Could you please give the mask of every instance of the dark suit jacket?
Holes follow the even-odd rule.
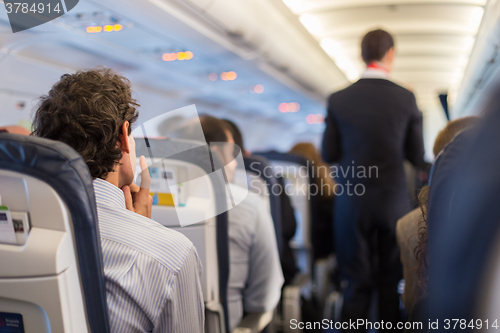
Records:
[[[328,101],[328,112],[322,146],[322,155],[324,160],[329,163],[339,163],[339,170],[343,170],[346,174],[339,173],[336,181],[344,185],[348,179],[353,183],[362,183],[371,186],[389,189],[401,189],[406,187],[403,160],[406,159],[416,166],[422,165],[424,151],[422,133],[422,116],[418,109],[413,93],[386,79],[361,79],[345,89],[331,95]],[[360,167],[364,167],[366,172],[363,179]],[[352,178],[352,168],[354,164],[356,174]],[[368,179],[370,168],[372,177]],[[378,178],[376,173],[378,168]]]

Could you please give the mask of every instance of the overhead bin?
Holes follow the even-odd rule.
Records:
[[[481,114],[488,100],[489,96],[495,88],[500,82],[500,1],[489,1],[484,13],[484,17],[481,26],[477,35],[475,44],[471,54],[469,62],[465,72],[461,87],[460,87],[454,107],[452,111],[453,118],[456,118],[468,115],[476,115]]]
[[[269,1],[265,0],[217,0],[213,1],[201,0],[178,1],[150,0],[149,1],[208,37],[247,60],[256,61],[260,69],[291,88],[323,102],[328,94],[350,83],[345,76],[309,33],[305,29],[298,20],[280,0]]]

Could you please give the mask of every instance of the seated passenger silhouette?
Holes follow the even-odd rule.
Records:
[[[200,280],[201,264],[193,244],[183,235],[167,228],[150,219],[152,202],[148,188],[139,188],[132,183],[136,166],[135,142],[131,134],[131,127],[138,117],[137,104],[131,95],[131,88],[128,80],[108,69],[93,69],[65,75],[42,97],[34,118],[34,135],[63,142],[74,148],[85,160],[93,177],[103,258],[109,316],[111,332],[121,333],[130,332],[204,332],[204,306]]]
[[[403,270],[405,286],[402,298],[403,303],[408,314],[412,314],[413,309],[418,299],[425,294],[427,287],[427,223],[426,218],[429,187],[427,186],[421,189],[419,196],[419,202],[421,207],[415,209],[400,219],[397,223],[396,234],[400,250],[401,261],[403,265]],[[473,116],[456,119],[449,122],[438,134],[435,140],[433,148],[433,152],[436,158],[443,150],[460,132],[469,128],[477,124],[480,118]]]
[[[255,313],[268,311],[274,309],[278,304],[284,279],[281,268],[273,222],[269,211],[262,197],[249,191],[247,197],[239,204],[228,211],[229,227],[230,272],[228,290],[228,302],[230,329],[234,329],[242,319],[244,313]],[[202,127],[207,143],[227,142],[231,145],[215,145],[214,149],[226,166],[225,171],[230,183],[234,176],[234,168],[230,172],[229,163],[234,160],[234,139],[225,122],[212,116],[205,115],[200,117]],[[244,196],[245,189],[231,183],[230,189],[233,196]]]
[[[293,251],[289,243],[295,235],[297,225],[294,210],[289,197],[284,190],[280,192],[281,223],[282,231],[282,254],[280,259],[284,278],[284,286],[291,284],[298,271]],[[236,144],[246,156],[251,156],[251,153],[247,150],[245,148],[243,137],[239,127],[233,122],[227,119],[223,119],[229,130]],[[283,177],[276,177],[277,182],[284,188],[285,186]]]

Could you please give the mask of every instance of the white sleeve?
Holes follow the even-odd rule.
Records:
[[[246,286],[243,294],[244,310],[247,312],[262,312],[271,310],[275,308],[279,301],[284,280],[277,246],[276,237],[273,221],[269,211],[265,206],[264,202],[261,199],[257,208],[258,212],[256,224],[249,256],[249,272]]]

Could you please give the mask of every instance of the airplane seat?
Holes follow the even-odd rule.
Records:
[[[109,329],[103,266],[92,179],[87,166],[81,156],[64,143],[33,137],[1,133],[0,138],[0,195],[2,201],[0,211],[0,320],[4,330],[0,331],[48,333],[53,332],[101,332],[108,333]]]
[[[275,229],[278,249],[281,258],[283,249],[281,205],[281,199],[279,194],[273,189],[279,184],[273,174],[265,170],[271,167],[270,162],[260,156],[252,156],[250,157],[244,157],[245,169],[248,175],[249,183],[249,188],[251,191],[253,187],[257,187],[257,192],[268,198],[269,206]]]
[[[205,328],[207,333],[222,333],[229,332],[229,327],[227,301],[227,292],[229,276],[229,258],[228,225],[226,200],[227,194],[223,175],[214,171],[211,158],[215,166],[220,164],[217,154],[209,154],[208,146],[204,143],[186,140],[174,139],[148,139],[136,138],[136,146],[137,156],[143,155],[149,157],[146,158],[151,176],[151,183],[150,190],[153,197],[152,219],[163,225],[180,232],[190,239],[195,246],[203,266],[203,271],[201,280],[206,312]]]
[[[309,194],[309,185],[315,182],[314,173],[310,168],[311,167],[304,158],[294,155],[272,151],[268,152],[256,153],[257,155],[262,156],[270,161],[277,173],[281,173],[286,181],[286,188],[292,188],[286,191],[290,196],[294,208],[296,212],[297,226],[296,234],[291,243],[296,252],[298,260],[299,267],[302,274],[297,276],[291,288],[284,290],[284,305],[289,307],[290,319],[296,319],[300,314],[300,309],[296,305],[303,289],[307,289],[312,281],[312,289],[310,292],[322,310],[328,300],[333,300],[333,294],[329,298],[330,290],[330,273],[332,264],[330,258],[320,258],[315,261],[314,250],[314,240],[312,236],[312,229],[316,219],[315,210],[314,211],[316,196]],[[333,301],[336,302],[337,298]]]

